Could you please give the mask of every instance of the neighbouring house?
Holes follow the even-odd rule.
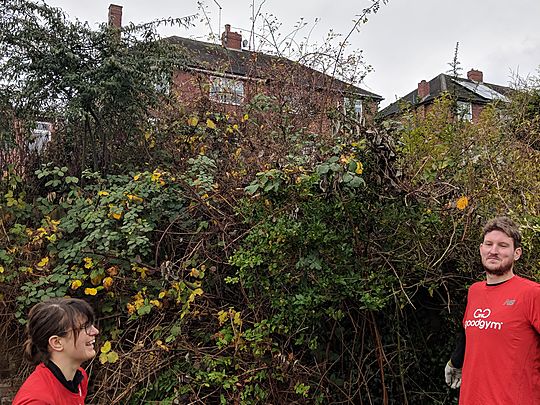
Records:
[[[446,93],[453,97],[456,101],[456,107],[459,118],[476,123],[482,110],[490,103],[499,102],[507,102],[512,89],[504,86],[483,82],[483,71],[472,69],[467,73],[467,78],[456,77],[446,74],[440,74],[429,81],[423,80],[419,83],[417,88],[379,112],[378,117],[382,119],[396,118],[406,111],[413,111],[423,117],[429,110],[437,98]]]
[[[194,107],[211,104],[214,109],[233,110],[252,100],[255,95],[264,94],[272,97],[283,111],[287,111],[304,118],[309,121],[311,130],[327,128],[330,123],[328,112],[330,106],[353,110],[357,121],[362,125],[372,120],[383,97],[358,87],[351,85],[287,58],[244,49],[241,33],[231,31],[231,26],[227,24],[221,38],[221,45],[175,36],[164,39],[180,46],[186,57],[187,63],[184,69],[172,73],[170,92],[174,92],[184,105]],[[109,5],[109,23],[120,29],[122,22],[122,7],[117,5]]]
[[[8,115],[8,121],[13,127],[14,140],[3,139],[0,143],[0,169],[0,177],[8,165],[12,165],[16,172],[23,173],[26,160],[30,158],[30,154],[41,154],[54,133],[54,124],[45,118],[38,118],[37,120],[29,122],[29,127],[24,127],[21,121],[13,117]]]

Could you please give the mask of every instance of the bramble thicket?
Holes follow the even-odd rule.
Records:
[[[320,134],[309,130],[310,115],[302,116],[270,94],[260,94],[234,111],[224,111],[207,102],[188,110],[173,92],[163,93],[164,74],[186,63],[181,51],[156,38],[155,24],[124,29],[121,38],[106,26],[95,31],[83,23],[68,21],[59,10],[21,0],[2,3],[0,94],[2,175],[0,183],[0,359],[7,369],[2,376],[25,375],[30,369],[21,359],[25,317],[29,308],[44,298],[69,295],[86,299],[97,309],[100,354],[87,366],[91,379],[89,403],[276,404],[448,404],[456,401],[456,393],[444,385],[443,370],[460,324],[467,286],[481,277],[478,258],[479,227],[495,214],[509,214],[523,225],[525,255],[517,272],[539,280],[540,207],[539,146],[540,132],[540,82],[533,78],[517,84],[512,101],[485,109],[477,125],[451,118],[454,101],[450,94],[438,100],[423,120],[406,113],[400,122],[385,121],[366,128],[333,106],[321,113],[335,124]],[[45,149],[38,153],[27,138],[37,116],[54,117],[57,127]]]

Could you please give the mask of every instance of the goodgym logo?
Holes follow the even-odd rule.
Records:
[[[501,330],[504,322],[498,322],[487,319],[491,316],[491,310],[488,308],[483,309],[478,307],[473,313],[473,319],[469,319],[465,321],[465,329],[469,327],[475,327],[479,329],[490,329]]]

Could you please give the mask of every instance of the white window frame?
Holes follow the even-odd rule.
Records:
[[[51,139],[51,137],[53,126],[52,122],[42,121],[36,121],[35,126],[31,131],[31,137],[28,146],[30,151],[41,152],[45,146]]]
[[[354,118],[359,121],[361,122],[363,119],[363,103],[362,99],[358,98],[354,98],[344,97],[343,104],[344,112],[346,115],[349,111],[354,112]],[[354,101],[354,105],[352,104]]]
[[[212,101],[224,104],[237,105],[242,105],[245,97],[244,88],[244,84],[242,80],[213,76],[209,79],[211,80],[210,85],[209,97]]]
[[[154,85],[155,90],[159,93],[161,93],[167,96],[170,95],[171,85],[171,75],[166,73],[162,73],[158,78],[158,80]]]
[[[464,121],[472,122],[472,104],[471,102],[463,101],[459,101],[458,99],[457,104],[457,114],[459,118],[460,119]]]

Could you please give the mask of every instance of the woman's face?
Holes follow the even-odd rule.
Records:
[[[75,363],[82,363],[93,358],[96,354],[95,345],[96,337],[99,333],[99,331],[94,325],[87,322],[81,322],[80,326],[77,330],[79,335],[75,338],[76,334],[72,329],[65,337],[64,354]]]

